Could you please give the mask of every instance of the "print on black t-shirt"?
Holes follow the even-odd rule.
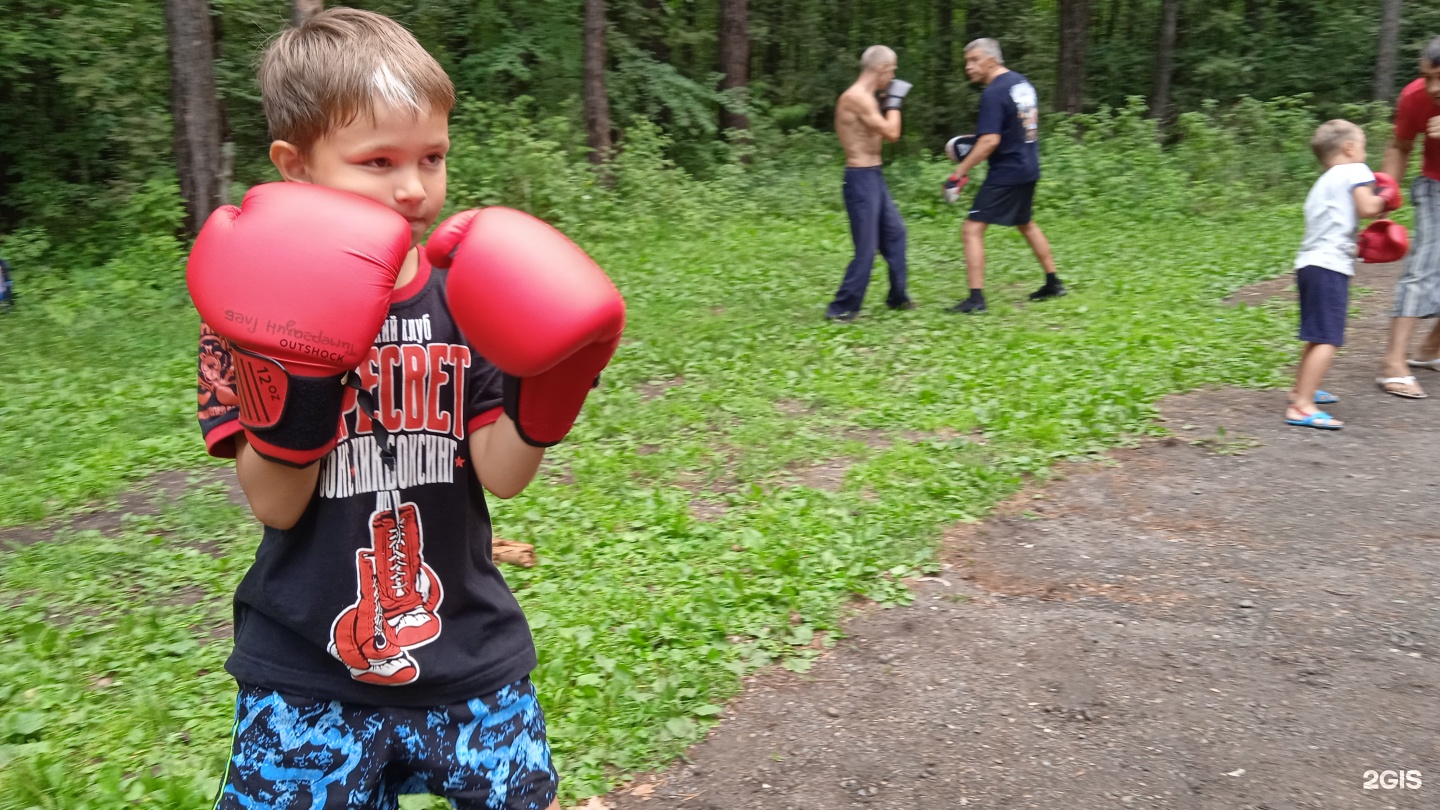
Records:
[[[390,315],[378,340],[357,369],[360,386],[374,395],[375,413],[384,428],[397,459],[393,469],[383,463],[371,416],[358,407],[356,391],[347,390],[339,442],[335,450],[323,460],[318,491],[321,498],[335,498],[433,483],[452,483],[464,464],[457,451],[465,433],[463,414],[466,373],[472,362],[471,348],[462,344],[436,343],[420,344],[387,342],[411,336],[424,340],[430,333],[429,318],[400,318]],[[346,428],[349,418],[354,419],[354,432]]]
[[[1040,177],[1039,156],[1038,98],[1034,87],[1022,74],[1008,70],[996,78],[982,91],[976,131],[978,135],[995,134],[1000,135],[1000,142],[988,158],[989,170],[985,180],[986,186],[1007,186],[1035,182]]]
[[[1011,86],[1010,91],[1010,96],[1016,107],[1016,116],[1024,132],[1024,139],[1026,143],[1034,143],[1038,141],[1038,101],[1037,94],[1033,86],[1027,82],[1022,82]]]
[[[348,391],[335,448],[321,463],[313,499],[291,529],[268,528],[235,595],[235,645],[225,667],[240,683],[298,696],[385,706],[433,706],[463,701],[490,693],[526,675],[536,665],[533,642],[519,605],[491,558],[491,528],[482,487],[472,468],[469,442],[473,433],[498,419],[502,402],[501,372],[469,346],[450,315],[444,296],[445,272],[430,269],[423,254],[417,278],[394,297],[383,330],[357,370],[357,383],[370,393],[363,409]],[[211,455],[233,458],[238,425],[228,346],[202,325],[197,393],[201,426]],[[393,462],[381,455],[388,446]]]
[[[356,551],[356,569],[359,588],[358,601],[335,618],[329,652],[348,666],[352,677],[362,682],[389,685],[411,683],[420,676],[419,665],[407,652],[436,640],[441,632],[441,619],[436,612],[443,597],[443,587],[436,573],[423,560],[423,530],[417,506],[409,502],[397,505],[400,493],[377,493],[377,508],[370,518],[372,546]]]
[[[369,519],[370,546],[356,550],[357,601],[334,618],[328,652],[348,666],[351,677],[362,682],[389,686],[415,682],[421,667],[409,652],[437,640],[443,628],[437,609],[443,597],[444,584],[423,558],[424,536],[421,509],[415,502],[403,502],[400,490],[431,483],[452,483],[457,474],[466,475],[458,447],[464,436],[464,379],[472,358],[468,346],[444,343],[419,343],[433,338],[428,314],[413,318],[388,317],[376,342],[358,368],[360,385],[375,397],[374,419],[358,406],[355,391],[347,392],[345,414],[354,416],[355,431],[343,429],[336,449],[323,460],[318,490],[320,498],[343,498],[374,491],[376,506]],[[373,427],[378,418],[393,455],[386,459]]]

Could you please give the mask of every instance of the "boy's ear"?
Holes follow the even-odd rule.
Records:
[[[300,149],[295,144],[281,140],[274,140],[270,148],[270,159],[285,181],[294,182],[310,182],[306,165]]]

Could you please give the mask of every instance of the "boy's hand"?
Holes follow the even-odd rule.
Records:
[[[233,348],[241,421],[248,443],[265,458],[301,467],[320,459],[335,445],[344,394],[343,379],[368,353],[387,313],[396,278],[410,248],[410,226],[403,216],[373,201],[349,193],[310,184],[285,182],[260,185],[247,192],[241,208],[226,205],[213,213],[196,240],[186,269],[189,292],[202,319]]]
[[[1403,205],[1403,199],[1398,182],[1391,176],[1383,172],[1375,172],[1375,191],[1384,203],[1386,212],[1397,210]]]
[[[1426,135],[1428,138],[1440,140],[1440,115],[1429,118],[1427,122]]]
[[[625,302],[606,275],[577,245],[543,221],[513,209],[493,207],[459,213],[438,226],[426,248],[433,265],[452,268],[445,286],[452,316],[474,348],[505,373],[504,408],[524,441],[539,448],[556,444],[568,434],[587,396],[616,349],[625,323]]]

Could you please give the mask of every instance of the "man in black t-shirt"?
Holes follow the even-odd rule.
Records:
[[[1024,76],[1005,67],[998,41],[984,37],[966,45],[965,68],[969,80],[986,86],[981,96],[975,146],[960,161],[952,177],[963,187],[972,168],[988,158],[990,168],[981,189],[977,192],[962,231],[970,294],[951,309],[956,312],[975,313],[986,311],[983,286],[985,264],[984,235],[989,224],[1018,227],[1047,274],[1044,286],[1029,296],[1034,301],[1065,295],[1065,288],[1058,277],[1048,240],[1032,218],[1033,195],[1040,175],[1038,143],[1038,104],[1035,89]]]

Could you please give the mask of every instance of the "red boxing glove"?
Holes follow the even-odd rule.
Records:
[[[452,316],[473,347],[505,373],[504,409],[525,442],[540,447],[555,445],[568,434],[588,394],[616,349],[625,324],[625,302],[604,272],[573,242],[542,220],[512,209],[494,207],[455,214],[434,231],[426,249],[433,266],[451,268],[445,287]]]
[[[247,192],[241,207],[223,206],[212,214],[194,243],[187,267],[187,286],[200,317],[231,346],[243,426],[250,444],[264,457],[297,467],[320,459],[335,446],[344,394],[344,378],[369,352],[387,314],[395,280],[412,244],[407,219],[378,203],[353,194],[310,184],[284,182],[260,185]]]
[[[1409,248],[1409,237],[1407,229],[1402,225],[1387,219],[1381,219],[1371,223],[1357,238],[1357,256],[1364,263],[1385,263],[1398,261],[1405,256]]]
[[[1388,174],[1381,172],[1375,172],[1375,192],[1383,200],[1386,212],[1395,211],[1403,205],[1403,199],[1398,182]]]

